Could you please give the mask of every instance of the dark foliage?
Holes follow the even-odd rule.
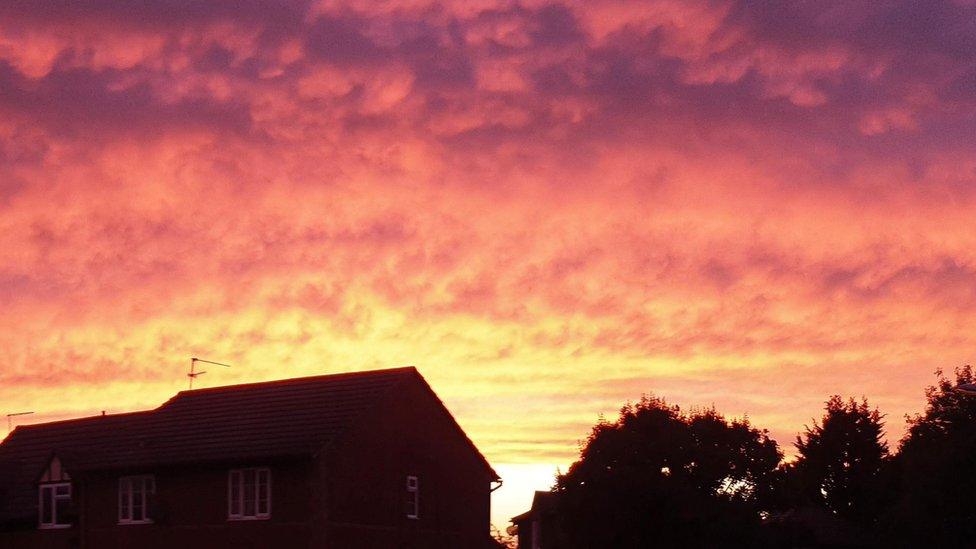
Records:
[[[624,407],[617,422],[600,421],[582,447],[580,460],[557,479],[561,528],[574,547],[611,548],[691,546],[751,546],[756,544],[760,530],[760,500],[782,455],[776,444],[765,432],[753,428],[747,420],[728,420],[713,410],[687,413],[656,398],[644,398],[639,403]]]
[[[956,370],[954,381],[937,371],[937,384],[926,389],[927,405],[923,414],[908,418],[909,431],[901,443],[896,462],[900,480],[898,499],[889,516],[886,526],[892,534],[890,546],[976,547],[976,397],[962,394],[955,390],[956,385],[974,382],[973,368],[967,366]]]
[[[859,403],[852,398],[846,401],[835,395],[826,402],[825,413],[821,421],[805,429],[803,436],[798,436],[795,444],[799,455],[794,467],[788,469],[788,474],[796,475],[792,485],[800,490],[799,504],[812,505],[825,510],[834,516],[862,527],[873,528],[886,503],[886,469],[889,453],[884,437],[883,415],[876,409],[871,410],[865,398]]]
[[[826,403],[824,416],[796,438],[797,460],[784,464],[776,442],[744,420],[729,421],[713,410],[686,413],[653,397],[623,408],[616,422],[600,421],[582,446],[580,458],[556,483],[561,536],[558,547],[614,548],[649,547],[976,547],[976,397],[957,391],[959,385],[976,382],[971,366],[957,369],[952,379],[937,371],[937,384],[926,389],[927,405],[923,414],[908,418],[909,430],[893,456],[884,440],[884,416],[866,402],[832,396]]]

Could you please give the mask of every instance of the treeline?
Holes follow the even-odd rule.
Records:
[[[973,370],[969,366],[957,369],[952,379],[937,371],[937,383],[926,390],[927,404],[923,413],[909,418],[907,435],[892,449],[884,441],[884,415],[866,401],[832,396],[827,401],[822,418],[796,436],[796,458],[785,462],[783,450],[768,434],[745,419],[729,420],[713,409],[686,411],[651,396],[624,407],[616,421],[600,421],[581,445],[580,459],[556,479],[560,540],[550,540],[545,546],[570,548],[735,547],[976,547],[976,398],[955,390],[959,384],[973,382]]]

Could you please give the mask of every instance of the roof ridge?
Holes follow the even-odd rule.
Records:
[[[262,381],[228,385],[191,390],[180,391],[155,408],[106,414],[100,414],[27,424],[16,425],[10,435],[18,430],[39,429],[37,428],[100,420],[108,418],[118,418],[141,415],[151,415],[155,412],[164,408],[181,396],[199,394],[230,392],[238,389],[285,385],[311,381],[320,381],[356,377],[371,377],[385,374],[408,373],[420,373],[414,365],[401,367],[354,371]]]
[[[236,390],[303,383],[304,382],[332,380],[346,378],[357,378],[372,377],[385,374],[408,373],[419,373],[415,366],[406,366],[402,367],[369,370],[362,370],[288,378],[234,384],[189,390],[182,390],[159,406],[157,410],[163,408],[182,396],[227,392]]]
[[[62,425],[72,423],[80,423],[88,421],[95,421],[110,418],[120,418],[125,416],[144,415],[150,415],[155,409],[147,409],[145,410],[139,410],[106,414],[105,413],[79,417],[62,419],[51,421],[17,425],[11,432],[11,435],[18,430],[26,430],[57,425]]]

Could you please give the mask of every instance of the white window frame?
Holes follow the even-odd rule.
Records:
[[[118,524],[145,524],[152,523],[153,519],[150,514],[149,504],[152,498],[155,494],[155,480],[153,475],[135,475],[131,476],[120,477],[118,487]],[[141,505],[143,518],[139,519],[133,519],[134,485],[137,482],[142,483],[141,496]],[[123,498],[125,498],[128,512],[128,517],[123,516]]]
[[[406,478],[406,491],[408,495],[407,503],[412,505],[412,513],[408,511],[406,514],[406,518],[416,520],[420,518],[419,507],[419,478],[415,475],[408,475]]]
[[[70,482],[58,482],[54,483],[44,483],[39,485],[38,490],[38,520],[39,528],[44,529],[58,529],[69,528],[73,525],[70,523],[58,523],[57,510],[57,501],[62,500],[66,500],[70,503],[72,495],[72,487]],[[45,505],[49,505],[51,513],[51,522],[43,522]],[[46,489],[52,490],[50,500],[45,500],[44,493]],[[67,494],[57,494],[58,487],[67,487]]]
[[[271,469],[267,467],[233,469],[228,471],[228,489],[227,493],[228,501],[228,521],[256,520],[266,520],[271,517],[272,505],[272,480]],[[254,492],[254,515],[245,515],[244,495],[245,475],[252,472],[255,481]],[[266,508],[264,512],[260,512],[260,480],[263,472],[267,483],[266,489],[267,497]],[[237,488],[236,506],[238,512],[234,513],[234,493],[235,483]]]

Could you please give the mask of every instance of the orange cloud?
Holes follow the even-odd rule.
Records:
[[[543,468],[571,461],[590,424],[646,391],[684,405],[713,405],[729,415],[748,414],[786,446],[831,393],[865,395],[888,414],[890,437],[900,437],[902,414],[919,409],[933,368],[971,361],[976,274],[973,162],[972,6],[936,2],[921,19],[911,3],[838,3],[830,9],[709,2],[567,3],[294,2],[270,13],[261,2],[214,2],[180,11],[102,1],[85,11],[60,2],[32,10],[0,5],[0,326],[0,398],[11,410],[36,409],[38,419],[152,407],[183,386],[187,357],[206,356],[235,364],[201,382],[214,384],[405,364],[417,364],[492,462]]]

